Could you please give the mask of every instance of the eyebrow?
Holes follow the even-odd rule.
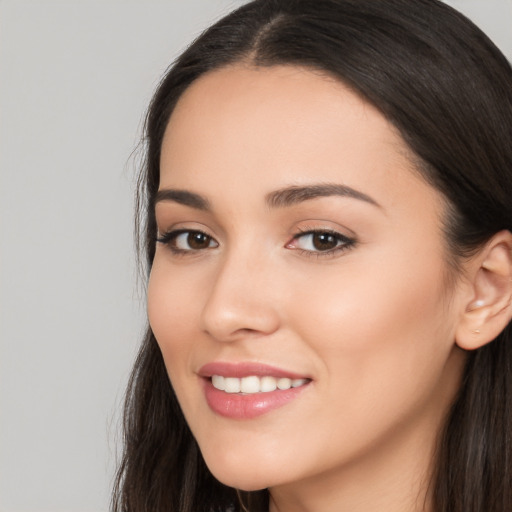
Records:
[[[200,210],[206,211],[210,210],[210,205],[208,200],[204,197],[198,194],[189,191],[176,189],[160,189],[155,196],[155,204],[162,201],[171,201]]]
[[[381,206],[371,196],[345,185],[329,183],[325,184],[322,183],[303,186],[290,186],[268,193],[265,197],[265,201],[270,208],[282,208],[287,207],[320,197],[341,196],[360,200],[381,208]],[[160,189],[155,196],[155,204],[164,201],[171,201],[200,210],[206,211],[210,211],[210,202],[202,195],[185,190],[177,189]]]
[[[266,203],[273,208],[278,208],[291,206],[302,202],[321,197],[338,196],[351,198],[360,200],[381,208],[381,206],[373,198],[366,194],[350,187],[339,184],[328,183],[324,184],[315,184],[304,186],[294,186],[286,187],[270,193],[266,195]]]

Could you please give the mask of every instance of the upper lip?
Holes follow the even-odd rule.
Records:
[[[198,374],[202,377],[209,378],[213,375],[218,375],[228,377],[234,377],[241,378],[251,376],[270,376],[278,378],[303,379],[308,377],[307,376],[266,364],[253,362],[242,362],[236,363],[235,362],[211,362],[204,365],[199,369]]]

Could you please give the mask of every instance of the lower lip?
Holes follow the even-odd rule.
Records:
[[[286,390],[278,390],[270,392],[265,392],[249,394],[227,393],[213,387],[210,379],[205,379],[205,385],[204,389],[207,402],[212,411],[223,417],[242,420],[255,418],[281,407],[289,403],[299,396],[309,384]]]

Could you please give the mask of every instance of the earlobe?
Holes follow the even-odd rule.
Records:
[[[512,234],[508,231],[501,231],[495,235],[473,259],[473,269],[469,277],[470,292],[461,316],[461,320],[457,328],[455,340],[459,347],[466,350],[474,350],[494,340],[512,319]]]

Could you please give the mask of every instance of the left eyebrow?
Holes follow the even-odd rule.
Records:
[[[338,196],[351,198],[363,201],[382,209],[381,205],[370,196],[353,188],[339,184],[328,183],[326,184],[315,184],[304,186],[292,186],[283,188],[269,193],[265,196],[265,200],[269,207],[274,208],[279,208],[291,206],[302,202],[321,197]]]

